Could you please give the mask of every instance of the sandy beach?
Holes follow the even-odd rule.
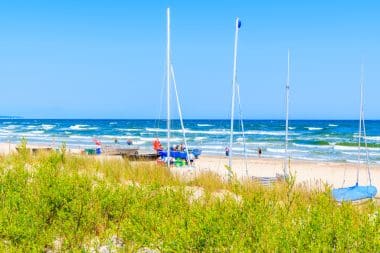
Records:
[[[356,175],[359,164],[352,163],[332,162],[328,162],[308,160],[301,160],[291,159],[290,164],[290,170],[292,174],[296,176],[296,182],[311,187],[323,187],[326,183],[334,187],[341,187],[345,178],[344,186],[351,186],[355,184],[356,180]],[[274,177],[277,173],[282,174],[284,166],[284,160],[276,158],[248,158],[246,163],[242,157],[234,157],[232,163],[232,167],[234,172],[238,178],[265,177]],[[229,175],[226,167],[228,164],[228,158],[224,156],[211,156],[203,155],[195,162],[195,166],[199,172],[208,171],[214,172],[225,178]],[[370,164],[371,176],[373,185],[380,189],[380,165],[376,164]],[[369,184],[367,170],[365,165],[361,163],[359,173],[359,184],[364,185]],[[0,154],[8,154],[11,152],[16,152],[16,144],[10,143],[0,143]],[[79,149],[68,149],[72,153],[80,153]],[[37,145],[28,145],[29,148],[36,147],[40,147]],[[376,197],[380,197],[379,192]]]
[[[321,186],[326,183],[334,187],[341,187],[342,185],[345,173],[345,186],[351,186],[355,184],[356,180],[356,175],[359,164],[351,163],[328,162],[307,160],[297,160],[291,159],[290,164],[290,170],[292,174],[296,176],[296,182],[305,184],[312,187]],[[272,158],[247,158],[247,170],[246,168],[244,158],[234,158],[232,164],[233,170],[239,178],[245,177],[248,173],[249,177],[255,176],[258,177],[272,177],[279,173],[283,173],[284,160]],[[196,163],[201,170],[210,170],[216,172],[220,175],[228,175],[224,165],[228,165],[228,158],[224,157],[202,156]],[[372,182],[379,190],[380,186],[380,165],[370,164]],[[359,184],[368,184],[368,175],[367,170],[364,164],[361,163],[359,173]]]

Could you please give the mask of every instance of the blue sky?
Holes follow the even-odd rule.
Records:
[[[238,15],[242,21],[239,38],[238,65],[238,81],[240,85],[243,114],[246,119],[280,119],[284,117],[284,90],[287,66],[287,48],[291,49],[291,92],[290,117],[296,119],[357,119],[359,114],[359,97],[360,63],[365,63],[365,109],[367,118],[380,120],[380,85],[380,3],[376,1],[273,1],[95,1],[5,0],[0,2],[0,115],[15,115],[34,118],[156,118],[165,116],[159,109],[163,101],[160,94],[164,81],[165,67],[166,7],[171,6],[172,32],[172,58],[185,118],[229,118],[232,75],[234,20]]]

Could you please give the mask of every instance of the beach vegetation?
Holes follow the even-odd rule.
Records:
[[[115,252],[135,252],[142,249],[150,249],[159,252],[305,252],[376,252],[380,251],[380,209],[376,201],[369,201],[359,205],[348,203],[339,204],[332,199],[330,187],[312,188],[297,184],[293,178],[266,187],[257,182],[232,180],[225,182],[218,175],[208,172],[185,182],[171,173],[169,169],[152,162],[136,162],[120,159],[109,159],[92,156],[73,155],[65,151],[65,146],[58,150],[31,155],[22,143],[18,153],[0,156],[0,252],[99,252],[103,249]]]

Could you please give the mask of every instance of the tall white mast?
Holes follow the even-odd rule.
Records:
[[[361,161],[361,148],[362,122],[364,122],[363,115],[363,93],[364,75],[364,67],[362,63],[361,68],[361,72],[360,91],[360,113],[359,122],[358,149],[358,162],[357,177],[356,184],[358,184],[359,178],[359,169]]]
[[[167,74],[166,72],[167,82],[167,163],[169,167],[170,165],[170,65],[171,67],[170,58],[170,8],[167,8],[167,43],[166,54],[167,62],[166,66]]]
[[[290,162],[290,158],[288,152],[288,126],[289,108],[289,98],[290,80],[290,49],[288,49],[288,69],[287,73],[286,92],[286,113],[285,140],[285,153],[286,157],[285,159],[284,174],[287,175],[288,173],[288,167]]]
[[[237,53],[238,35],[238,31],[240,27],[241,23],[239,19],[240,18],[236,18],[235,29],[235,33],[234,52],[234,56],[233,73],[232,92],[231,112],[231,123],[230,136],[229,155],[229,166],[231,170],[232,168],[232,154],[233,150],[232,148],[233,142],[233,138],[234,118],[234,108],[235,104],[236,76]]]

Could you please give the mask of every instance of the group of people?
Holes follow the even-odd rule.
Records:
[[[153,149],[156,151],[162,151],[163,149],[162,145],[159,139],[157,137],[153,142]],[[180,144],[174,145],[171,147],[171,151],[185,151],[186,149],[185,145],[182,143]]]
[[[176,151],[185,151],[185,149],[186,149],[184,144],[180,143],[182,144],[177,145],[173,145],[173,148],[172,146],[171,150]]]

